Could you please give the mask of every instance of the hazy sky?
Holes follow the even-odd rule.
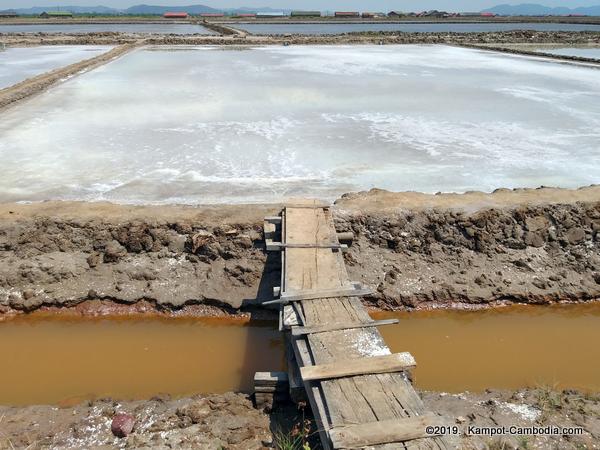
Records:
[[[537,3],[549,6],[565,6],[570,7],[598,5],[600,0],[523,0],[519,1],[503,0],[157,0],[26,0],[0,0],[0,9],[11,8],[23,8],[33,6],[46,6],[69,5],[89,6],[102,5],[111,7],[122,8],[138,4],[165,5],[179,5],[202,4],[217,8],[223,8],[247,6],[253,7],[268,6],[275,8],[286,8],[332,10],[336,9],[377,10],[387,11],[395,9],[397,10],[414,11],[432,9],[441,9],[451,11],[479,10],[492,6],[505,3],[513,4],[526,3]]]

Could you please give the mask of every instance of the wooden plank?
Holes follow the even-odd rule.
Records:
[[[321,249],[336,249],[347,250],[348,246],[345,244],[334,243],[326,244],[318,244],[304,243],[290,244],[284,243],[271,241],[269,243],[269,247],[274,250],[277,248],[279,249],[290,248],[306,248],[310,249],[314,248]]]
[[[359,375],[398,372],[415,367],[416,363],[413,356],[410,353],[405,352],[395,354],[362,358],[358,359],[340,360],[333,363],[304,367],[300,369],[302,380],[307,381],[340,378]]]
[[[327,420],[327,414],[321,387],[313,383],[303,381],[304,385],[319,433],[322,445],[324,450],[329,450],[332,448],[329,441],[328,432],[330,424]],[[306,340],[302,338],[297,339],[292,337],[292,346],[294,350],[296,359],[301,366],[313,364],[312,358],[310,354]]]
[[[386,420],[359,424],[333,428],[329,430],[329,437],[335,449],[351,449],[383,444],[407,441],[428,437],[432,437],[435,435],[426,433],[427,426],[438,426],[443,425],[443,419],[431,413],[427,413],[423,415],[407,418]]]
[[[288,205],[287,204],[286,209],[300,209],[319,210],[326,210],[330,209],[330,205],[326,204],[295,204],[293,205]]]
[[[272,224],[280,224],[282,221],[282,217],[278,216],[269,216],[264,218],[264,221],[269,223]]]
[[[342,255],[331,251],[331,249],[322,249],[314,248],[300,249],[285,248],[286,260],[284,268],[286,281],[283,292],[329,289],[338,289],[347,288],[348,278]],[[313,210],[290,208],[285,209],[285,232],[282,236],[282,242],[288,244],[328,244],[337,242],[336,236],[331,234],[331,214],[321,209]]]
[[[357,297],[374,294],[371,288],[363,286],[360,282],[351,282],[352,286],[333,289],[310,289],[295,291],[285,290],[287,291],[281,293],[281,299],[285,299],[289,301],[309,300],[327,298],[352,297]]]
[[[288,374],[285,372],[278,371],[276,372],[256,372],[254,378],[254,386],[274,386],[278,384],[288,384]]]
[[[383,319],[385,320],[380,320],[365,322],[356,322],[334,323],[319,326],[305,327],[296,326],[292,330],[292,335],[314,334],[342,330],[352,329],[356,328],[375,327],[397,324],[399,323],[399,319]]]
[[[362,288],[358,289],[355,288],[351,289],[323,290],[307,291],[296,294],[288,294],[282,293],[279,299],[262,302],[261,305],[286,304],[293,302],[311,300],[316,300],[328,298],[351,297],[372,295],[373,291],[369,288]]]

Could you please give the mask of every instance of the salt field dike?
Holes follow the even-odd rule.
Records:
[[[583,0],[560,5],[474,5],[460,0],[424,12],[419,4],[313,2],[303,11],[288,2],[266,2],[239,9],[223,4],[185,6],[131,5],[122,0],[103,6],[40,6],[30,1],[5,1],[0,13],[0,450],[125,448],[330,450],[339,449],[600,449],[600,141],[600,7]]]

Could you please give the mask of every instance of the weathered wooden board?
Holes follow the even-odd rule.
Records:
[[[328,332],[360,328],[376,327],[396,324],[400,323],[398,319],[384,319],[382,320],[374,320],[366,322],[347,322],[343,323],[337,322],[320,326],[308,327],[298,326],[294,326],[291,331],[293,335],[300,336],[298,335],[315,334],[324,332]],[[294,325],[300,325],[297,321]]]
[[[294,301],[309,300],[327,298],[347,297],[354,296],[363,296],[370,295],[374,292],[370,288],[366,288],[361,286],[357,286],[356,283],[352,283],[350,286],[342,289],[333,289],[313,290],[309,289],[294,293],[287,292],[282,294],[280,294],[280,299],[263,302],[262,305],[281,304],[286,304]]]
[[[349,377],[359,375],[389,373],[404,371],[415,367],[416,363],[414,357],[409,353],[401,353],[353,359],[345,359],[339,360],[333,363],[301,367],[300,372],[301,376],[304,381],[322,380]]]
[[[329,433],[332,443],[335,449],[350,449],[362,447],[417,439],[427,437],[432,437],[434,433],[427,433],[426,430],[428,426],[442,426],[443,422],[440,417],[430,413],[421,416],[364,423],[335,428],[331,429]]]

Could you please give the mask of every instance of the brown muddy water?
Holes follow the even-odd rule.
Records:
[[[279,370],[284,367],[282,339],[273,322],[247,322],[225,319],[173,318],[154,317],[93,319],[34,314],[0,322],[0,352],[3,361],[0,373],[0,404],[72,404],[86,399],[110,396],[121,399],[149,398],[159,393],[183,396],[198,393],[220,393],[228,391],[251,391],[254,371]],[[399,317],[400,325],[383,327],[381,331],[392,351],[410,351],[416,358],[419,367],[414,371],[415,384],[422,389],[451,392],[478,391],[488,388],[516,389],[520,387],[546,385],[600,392],[600,303],[546,307],[523,306],[481,311],[441,311],[402,313],[375,313],[377,317]]]
[[[0,322],[0,353],[3,361],[0,373],[0,404],[16,405],[37,404],[54,404],[71,405],[86,399],[108,397],[123,399],[136,399],[149,398],[159,393],[168,393],[178,397],[198,393],[221,393],[229,391],[251,391],[254,371],[280,370],[284,367],[282,337],[271,322],[246,323],[240,320],[199,318],[129,317],[97,319],[42,315],[34,314]]]

